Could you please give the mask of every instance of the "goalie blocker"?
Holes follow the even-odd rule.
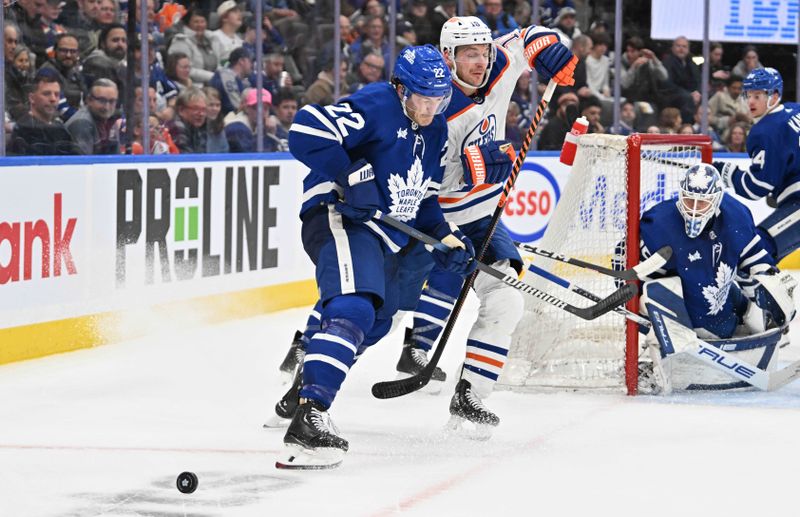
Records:
[[[641,307],[647,312],[654,331],[648,335],[645,345],[653,363],[652,377],[654,392],[666,395],[675,390],[722,390],[752,387],[764,390],[775,390],[800,376],[800,360],[780,370],[777,367],[780,347],[788,343],[785,325],[779,326],[770,323],[781,319],[754,304],[750,304],[742,322],[733,337],[725,339],[701,339],[695,331],[683,302],[680,281],[676,276],[644,283]],[[784,323],[788,323],[795,313],[791,297],[794,282],[788,274],[771,275],[767,283],[785,305],[779,311],[784,313]],[[790,288],[781,294],[779,286],[789,284]],[[779,302],[773,299],[772,306],[776,308]]]

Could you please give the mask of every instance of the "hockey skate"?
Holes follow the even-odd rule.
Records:
[[[303,333],[299,330],[295,332],[294,337],[287,354],[280,365],[279,369],[284,379],[284,384],[292,381],[296,368],[302,363],[305,353],[305,343],[302,341]]]
[[[396,368],[398,372],[397,379],[407,378],[418,374],[428,364],[427,351],[423,349],[416,347],[412,338],[413,329],[406,327],[405,334],[405,338],[400,358],[397,364]],[[436,367],[433,372],[431,379],[420,391],[431,394],[437,394],[441,392],[443,384],[446,379],[446,374],[441,368]]]
[[[461,379],[456,386],[456,390],[451,400],[450,407],[451,418],[445,427],[447,431],[457,435],[476,440],[485,440],[490,438],[494,427],[499,425],[499,417],[486,408],[478,396],[472,390],[471,383],[465,379]]]
[[[263,426],[265,428],[280,428],[288,426],[299,404],[299,393],[302,386],[302,376],[303,370],[301,362],[294,372],[294,378],[292,384],[288,390],[276,404],[274,409],[275,414],[270,416],[267,421]]]
[[[334,468],[341,464],[343,458],[349,447],[348,441],[337,435],[338,431],[333,424],[327,411],[316,401],[302,399],[294,415],[284,438],[284,443],[287,449],[285,453],[275,464],[276,468],[283,469],[313,470],[328,469]]]

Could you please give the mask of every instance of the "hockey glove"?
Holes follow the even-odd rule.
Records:
[[[464,276],[471,274],[477,267],[474,248],[470,240],[454,224],[442,223],[433,231],[433,236],[441,241],[451,249],[447,252],[443,252],[433,247],[432,255],[436,265],[440,268],[453,273]]]
[[[461,158],[464,170],[464,183],[469,187],[486,183],[490,184],[505,183],[511,173],[514,160],[516,156],[513,147],[507,141],[492,141],[482,145],[472,145],[465,148]]]
[[[551,30],[541,27],[525,30],[524,41],[525,47],[524,54],[531,68],[535,68],[540,78],[546,81],[553,79],[558,85],[569,86],[575,83],[573,76],[578,60],[566,46],[562,44],[557,33]]]
[[[732,180],[733,174],[737,167],[733,163],[729,162],[715,161],[711,164],[719,171],[724,187],[727,188],[732,188]]]
[[[754,275],[754,279],[758,281],[754,291],[755,293],[754,300],[757,306],[769,313],[778,326],[783,326],[792,320],[796,314],[796,310],[793,298],[793,292],[798,283],[790,273],[779,272],[775,274]]]
[[[372,166],[362,158],[354,163],[339,176],[339,183],[343,185],[343,200],[335,202],[335,209],[348,219],[355,222],[365,222],[372,218],[381,207],[380,202],[380,193],[374,179],[374,172]]]

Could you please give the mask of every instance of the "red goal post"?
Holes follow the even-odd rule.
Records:
[[[711,138],[705,135],[678,135],[644,134],[635,133],[627,137],[628,147],[628,230],[626,248],[626,268],[630,268],[638,264],[640,235],[638,223],[641,215],[639,211],[641,196],[642,148],[651,145],[669,145],[694,146],[699,148],[702,163],[711,163],[713,155]],[[638,326],[630,320],[626,320],[626,363],[625,367],[626,385],[628,395],[635,395],[637,391],[638,379]],[[636,312],[639,307],[639,298],[638,294],[626,304],[629,310]]]

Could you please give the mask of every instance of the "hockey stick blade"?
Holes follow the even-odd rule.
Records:
[[[632,268],[624,270],[615,270],[585,261],[567,256],[531,245],[515,242],[515,245],[520,249],[529,253],[594,271],[609,276],[627,281],[639,280],[645,278],[665,265],[672,255],[672,250],[670,246],[665,246],[656,251],[653,255]]]
[[[633,297],[637,290],[636,286],[632,284],[625,284],[610,295],[592,306],[584,308],[575,306],[553,295],[536,288],[524,282],[513,276],[504,273],[487,264],[476,260],[477,269],[482,272],[491,276],[512,287],[554,306],[587,320],[594,319],[612,310],[619,305],[623,304]],[[402,222],[377,211],[376,216],[379,220],[424,243],[444,252],[450,251],[449,247],[440,241]]]
[[[531,272],[562,287],[594,302],[599,302],[603,300],[594,293],[574,284],[563,278],[551,272],[544,270],[533,264],[528,264],[527,269]],[[616,313],[637,324],[645,328],[644,333],[647,333],[652,325],[648,319],[627,309],[623,306],[618,306],[611,309]]]

